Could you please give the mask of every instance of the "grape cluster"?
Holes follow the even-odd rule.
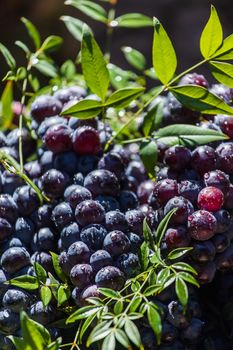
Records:
[[[198,147],[191,151],[186,147],[179,145],[167,148],[163,156],[163,162],[157,176],[159,180],[155,183],[153,191],[148,199],[148,203],[162,216],[166,214],[172,209],[177,208],[170,222],[170,226],[166,232],[164,241],[165,249],[171,250],[171,249],[189,246],[194,247],[188,258],[189,262],[197,269],[200,283],[207,283],[212,281],[215,275],[216,269],[222,271],[231,270],[233,267],[233,246],[231,242],[232,237],[231,233],[232,221],[232,163],[231,159],[233,146],[232,142],[220,143],[216,148],[207,145]]]
[[[142,242],[143,232],[143,221],[146,216],[151,227],[155,226],[155,217],[153,212],[147,213],[140,208],[136,192],[140,183],[147,180],[146,172],[137,154],[133,150],[115,146],[107,153],[103,154],[104,145],[111,136],[111,128],[95,118],[84,121],[73,117],[65,118],[58,115],[66,104],[85,97],[85,90],[78,87],[68,87],[57,91],[53,96],[45,95],[36,98],[31,107],[32,125],[33,131],[43,142],[37,149],[37,142],[25,127],[22,131],[24,170],[27,175],[39,188],[50,201],[41,205],[36,192],[19,177],[1,167],[0,222],[0,250],[1,254],[0,287],[0,345],[1,350],[11,349],[10,341],[4,336],[11,334],[20,335],[19,322],[19,313],[25,309],[31,318],[45,326],[62,317],[62,313],[56,308],[56,303],[53,299],[49,305],[44,307],[39,295],[38,291],[30,291],[4,284],[7,280],[24,275],[35,276],[34,263],[39,263],[46,271],[56,276],[50,252],[58,253],[60,266],[72,285],[73,304],[85,305],[87,297],[99,295],[98,287],[105,287],[117,290],[122,288],[126,279],[139,273],[140,266],[137,252]],[[10,155],[19,162],[19,140],[20,130],[17,128],[6,134],[0,133],[1,149]],[[57,330],[50,328],[52,336],[57,337]],[[36,151],[37,155],[36,160],[28,160]]]
[[[162,325],[161,344],[158,345],[154,332],[147,324],[142,324],[140,328],[143,345],[148,350],[156,349],[161,350],[167,350],[171,349],[178,350],[191,350],[200,348],[204,337],[205,323],[203,319],[202,309],[198,295],[194,289],[190,288],[189,292],[190,296],[186,311],[176,299],[174,288],[168,288],[168,290],[164,291],[157,297],[152,299],[160,310],[162,321]]]
[[[99,287],[121,290],[127,279],[138,274],[140,270],[138,252],[143,240],[143,222],[145,217],[153,233],[165,215],[176,208],[165,234],[162,244],[162,254],[177,248],[192,246],[193,250],[184,259],[197,270],[200,284],[211,283],[218,272],[228,273],[233,267],[232,221],[233,205],[233,142],[229,142],[200,146],[191,150],[181,144],[170,148],[158,141],[158,170],[156,183],[149,179],[138,153],[138,147],[133,144],[127,147],[114,145],[107,154],[103,152],[105,144],[112,136],[112,129],[96,117],[84,121],[73,117],[61,117],[63,107],[86,97],[86,91],[78,86],[63,88],[55,92],[53,96],[45,95],[36,98],[31,107],[31,132],[24,126],[22,130],[24,173],[36,184],[48,201],[41,204],[35,191],[18,176],[1,167],[0,193],[0,350],[14,349],[6,335],[20,335],[19,313],[25,309],[31,318],[47,327],[54,339],[59,332],[49,324],[66,316],[58,309],[54,297],[46,308],[42,302],[38,290],[31,291],[5,284],[9,280],[23,275],[36,276],[35,263],[40,264],[51,276],[56,276],[50,251],[57,253],[59,264],[71,287],[71,306],[86,306],[88,297],[101,297]],[[138,322],[145,349],[176,349],[195,350],[209,337],[203,334],[204,324],[197,292],[190,289],[190,298],[186,314],[176,298],[174,288],[170,288],[151,300],[159,305],[162,317],[162,344],[158,345],[154,334],[147,324]],[[202,116],[183,107],[173,96],[168,94],[164,109],[164,124],[184,122],[197,123]],[[19,127],[12,131],[0,133],[0,149],[19,162]],[[210,121],[201,122],[203,126],[222,131],[233,139],[230,116],[212,116]],[[196,75],[184,77],[182,84],[194,83],[207,88],[208,84],[204,77]],[[211,90],[231,104],[231,91],[214,85]],[[43,142],[38,142],[33,135]]]

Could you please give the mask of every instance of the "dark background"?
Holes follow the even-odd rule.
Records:
[[[209,16],[211,2],[216,6],[223,25],[225,36],[233,32],[233,0],[196,0],[192,1],[188,0],[118,0],[116,8],[116,15],[129,12],[140,12],[151,16],[155,16],[159,18],[167,30],[172,39],[177,52],[179,65],[179,70],[183,70],[193,64],[200,60],[199,47],[199,38],[202,30]],[[37,26],[41,34],[42,38],[52,34],[56,34],[61,35],[64,39],[64,43],[59,52],[55,54],[55,59],[58,63],[62,63],[68,58],[75,59],[79,49],[79,43],[70,35],[65,26],[59,19],[61,15],[71,15],[85,21],[93,28],[97,40],[104,49],[105,43],[105,29],[104,25],[90,19],[71,6],[65,6],[63,0],[0,0],[0,42],[4,43],[12,52],[19,64],[23,64],[23,55],[20,50],[14,46],[14,40],[28,41],[24,27],[20,21],[21,16],[27,17]],[[125,68],[129,68],[120,50],[120,46],[127,45],[137,48],[142,51],[146,56],[149,62],[151,61],[151,45],[153,32],[153,28],[139,29],[135,30],[117,28],[114,33],[112,47],[112,62]],[[7,69],[4,60],[0,56],[0,77],[3,77]],[[95,1],[108,8],[108,3]],[[202,72],[207,72],[202,67]]]

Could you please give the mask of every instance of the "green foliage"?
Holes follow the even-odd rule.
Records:
[[[79,101],[79,102],[75,103],[70,107],[64,109],[61,114],[64,115],[71,115],[80,119],[88,119],[94,117],[98,115],[107,107],[113,107],[117,109],[121,109],[129,106],[130,103],[143,93],[144,88],[135,88],[127,88],[121,89],[116,91],[107,98],[105,102],[98,101],[89,99]]]
[[[27,29],[29,35],[32,39],[35,46],[36,51],[37,50],[39,49],[41,44],[41,40],[40,35],[37,29],[32,22],[27,19],[23,17],[21,19],[22,23],[23,22]]]
[[[156,17],[154,20],[154,29],[153,50],[152,52],[153,66],[159,79],[163,84],[167,84],[171,80],[175,73],[177,65],[177,60],[175,51],[171,41],[162,25]]]
[[[142,14],[138,13],[129,13],[118,17],[113,21],[109,24],[113,27],[118,26],[118,27],[129,28],[138,28],[149,27],[153,26],[153,22],[151,18]]]
[[[202,54],[205,59],[207,59],[213,55],[220,46],[221,45],[223,40],[223,36],[222,27],[216,10],[214,6],[212,4],[211,8],[211,12],[210,17],[202,33],[200,40],[200,49]]]
[[[160,126],[163,118],[163,102],[161,101],[157,103],[148,111],[143,120],[143,127],[142,125],[143,132],[146,137],[150,135],[153,131],[157,130]]]
[[[144,118],[142,128],[144,137],[140,138],[140,156],[149,174],[153,179],[157,158],[157,139],[167,145],[182,144],[189,146],[200,145],[215,141],[228,140],[227,136],[217,131],[184,124],[174,125],[161,128],[163,116],[163,98],[152,101],[168,89],[185,107],[207,114],[222,114],[233,115],[233,109],[222,100],[202,87],[189,85],[175,86],[180,78],[205,63],[210,67],[210,71],[217,81],[233,88],[233,72],[232,65],[226,61],[233,59],[233,34],[223,40],[222,27],[215,9],[212,5],[210,19],[201,35],[200,48],[204,60],[176,76],[177,59],[174,47],[166,31],[158,19],[154,19],[153,60],[153,68],[146,70],[146,59],[142,53],[129,46],[121,48],[126,59],[138,73],[123,69],[105,60],[111,56],[107,49],[106,56],[100,48],[87,24],[76,18],[63,15],[62,20],[74,38],[81,42],[81,52],[76,61],[67,60],[59,69],[49,55],[62,45],[62,38],[53,34],[41,42],[40,34],[34,25],[24,17],[22,20],[33,43],[33,50],[24,42],[17,40],[16,45],[24,52],[27,65],[18,67],[14,58],[6,47],[0,43],[0,49],[10,69],[4,79],[7,83],[1,98],[2,127],[8,128],[12,119],[13,86],[17,85],[22,91],[21,103],[27,106],[20,116],[20,126],[24,118],[29,129],[31,120],[26,113],[32,98],[51,90],[54,85],[60,87],[77,84],[85,87],[98,96],[98,100],[87,99],[76,102],[62,111],[62,115],[86,119],[98,116],[105,118],[115,118],[117,124],[124,123],[110,140],[106,148],[119,136],[126,135],[130,138],[134,135],[130,127],[139,116]],[[165,253],[161,247],[169,221],[176,210],[175,208],[162,219],[156,231],[152,231],[145,218],[143,225],[144,239],[139,253],[141,272],[127,282],[121,292],[105,288],[100,288],[101,298],[90,298],[88,306],[77,308],[70,304],[72,286],[60,267],[57,254],[51,252],[54,271],[54,276],[37,263],[34,264],[36,276],[21,276],[10,280],[7,284],[31,291],[37,291],[45,307],[55,301],[59,310],[66,313],[66,319],[56,321],[62,327],[79,326],[72,347],[97,345],[101,350],[117,349],[119,344],[124,348],[143,348],[140,332],[136,321],[142,319],[151,327],[159,344],[161,340],[162,326],[162,311],[156,303],[156,296],[173,284],[179,301],[185,309],[188,301],[189,284],[198,287],[197,272],[187,263],[180,261],[190,253],[190,247],[179,248]],[[107,36],[109,42],[114,28],[134,28],[153,27],[153,22],[151,18],[139,13],[128,13],[115,18],[114,3],[108,0],[109,12],[99,3],[88,0],[69,0],[65,3],[73,6],[89,17],[104,24],[107,30]],[[52,341],[48,332],[44,327],[30,319],[26,314],[21,313],[22,338],[10,337],[17,350],[56,350],[60,348],[61,340]],[[48,200],[37,186],[23,171],[23,159],[21,150],[19,164],[11,157],[0,151],[0,160],[5,169],[19,176],[35,190],[41,203]],[[49,79],[49,87],[40,89],[40,82],[35,72],[39,71]],[[146,76],[158,81],[160,85],[146,92]],[[83,76],[78,71],[80,62]],[[136,112],[130,108],[133,104]],[[62,344],[64,348],[70,345]]]
[[[37,290],[39,287],[39,283],[37,278],[32,276],[24,275],[23,275],[10,280],[11,281],[6,282],[6,284],[12,285],[18,287],[28,290]]]
[[[74,38],[80,42],[82,41],[82,35],[84,22],[76,18],[69,16],[62,16],[61,19],[64,23],[67,28]],[[92,32],[89,26],[88,27],[89,31]]]
[[[89,17],[98,21],[105,23],[107,22],[107,14],[104,8],[100,5],[94,2],[87,0],[68,0],[64,3],[67,5],[71,5],[75,7]]]
[[[156,336],[159,345],[162,331],[161,312],[160,307],[154,302],[148,300],[148,296],[155,296],[168,287],[171,283],[175,283],[177,296],[183,306],[186,307],[188,299],[188,289],[186,282],[198,285],[194,277],[197,273],[187,264],[176,265],[171,263],[176,255],[176,260],[188,252],[188,248],[171,251],[169,255],[163,256],[160,250],[160,245],[167,226],[171,217],[176,210],[172,210],[163,220],[160,224],[155,234],[151,231],[145,219],[143,226],[144,230],[144,243],[142,244],[141,251],[142,272],[137,276],[128,281],[122,291],[115,291],[105,288],[98,289],[102,295],[102,299],[94,298],[89,299],[90,305],[78,309],[72,314],[68,318],[66,322],[70,324],[82,321],[76,335],[77,344],[79,344],[79,336],[83,337],[88,331],[88,327],[92,322],[94,326],[88,337],[87,346],[101,342],[101,350],[109,348],[110,345],[112,350],[117,349],[118,343],[127,348],[134,346],[141,349],[142,345],[139,329],[134,321],[142,318],[146,318]]]
[[[53,342],[47,329],[40,324],[36,322],[29,318],[25,312],[22,312],[20,319],[22,334],[22,338],[18,338],[14,336],[9,337],[15,346],[17,350],[54,350],[58,350],[60,346],[61,342],[61,338],[59,338]]]
[[[136,99],[142,94],[145,89],[143,88],[129,87],[131,88],[126,88],[120,89],[116,91],[108,97],[105,103],[105,106],[108,107],[112,107],[116,108],[121,109],[128,107],[131,102]]]
[[[192,85],[181,85],[183,86],[178,86],[170,88],[170,90],[173,94],[183,105],[187,107],[201,112],[207,114],[221,114],[233,115],[233,109],[222,100],[215,95],[211,93],[206,89],[200,86]]]
[[[155,169],[155,167],[157,163],[157,145],[155,141],[153,140],[149,140],[141,143],[140,147],[140,151],[139,153],[145,167],[148,173],[151,177],[154,177]]]
[[[217,141],[226,140],[229,138],[224,134],[214,130],[209,129],[205,129],[190,125],[182,124],[174,124],[160,129],[153,134],[155,138],[166,144],[170,146],[177,144],[191,145],[202,145],[210,142]]]
[[[7,64],[12,71],[14,71],[15,67],[16,67],[16,62],[14,58],[10,52],[4,45],[0,43],[0,51],[4,57]]]
[[[83,74],[86,82],[88,86],[92,91],[94,93],[103,101],[105,100],[109,84],[109,74],[106,66],[106,62],[102,53],[100,49],[93,36],[86,26],[84,24],[83,35],[82,45],[81,52],[81,61]]]
[[[11,125],[13,118],[13,112],[12,108],[13,98],[13,83],[12,81],[8,81],[5,87],[1,97],[1,117],[0,124],[2,129],[6,129],[11,127]]]
[[[64,115],[71,115],[80,119],[87,119],[92,118],[96,116],[101,112],[102,108],[102,104],[100,101],[85,99],[87,100],[83,100],[75,104],[74,105],[63,110],[61,114]]]
[[[233,88],[233,65],[229,63],[223,62],[214,61],[210,61],[210,67],[212,75],[214,76],[216,80],[223,84],[232,88]]]
[[[233,58],[233,33],[226,38],[224,39],[222,44],[220,48],[216,51],[212,58],[214,57],[215,59],[224,61],[227,60],[232,60]]]
[[[144,55],[139,51],[128,46],[124,46],[123,48],[122,46],[122,52],[123,52],[126,59],[133,67],[141,71],[142,69],[143,71],[146,67],[146,59]]]

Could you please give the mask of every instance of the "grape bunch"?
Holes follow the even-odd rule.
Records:
[[[174,288],[172,288],[152,300],[158,305],[161,311],[162,323],[161,345],[158,345],[154,332],[147,324],[142,324],[140,328],[142,340],[145,349],[150,350],[154,349],[163,350],[173,349],[178,350],[188,350],[197,349],[201,344],[204,335],[205,323],[203,319],[202,309],[198,295],[195,290],[190,290],[190,298],[186,310],[182,307],[176,299]]]
[[[213,281],[217,271],[230,271],[233,266],[233,249],[231,232],[233,203],[232,160],[233,142],[207,145],[191,149],[181,145],[168,147],[158,141],[158,170],[156,183],[149,178],[134,143],[129,146],[112,145],[108,152],[104,154],[104,147],[112,135],[112,128],[95,117],[87,120],[61,116],[62,109],[75,102],[86,98],[86,91],[80,86],[61,88],[52,95],[43,95],[36,98],[32,104],[30,112],[32,120],[30,132],[24,124],[21,135],[19,128],[0,134],[0,150],[20,162],[19,138],[22,134],[24,172],[40,190],[46,200],[42,205],[33,188],[20,177],[1,166],[0,223],[0,303],[0,343],[3,350],[13,349],[13,345],[6,336],[11,334],[21,336],[19,313],[24,309],[33,320],[47,327],[54,340],[61,333],[52,323],[67,316],[58,306],[53,296],[48,306],[43,304],[39,290],[29,290],[4,283],[15,278],[26,276],[38,277],[37,264],[47,272],[46,285],[50,284],[56,273],[51,252],[58,254],[59,265],[71,289],[71,297],[66,305],[74,308],[86,306],[90,297],[102,298],[99,288],[107,288],[117,291],[122,289],[128,279],[138,275],[141,271],[139,250],[143,240],[143,223],[145,219],[154,234],[164,215],[176,208],[164,236],[161,249],[164,255],[174,249],[192,246],[193,250],[183,259],[197,270],[200,284],[205,284]],[[144,321],[139,322],[142,341],[146,349],[196,349],[205,337],[201,303],[195,290],[190,290],[190,297],[186,312],[176,298],[174,287],[169,287],[167,291],[155,296],[152,301],[160,306],[162,322],[162,340],[159,346],[153,332]],[[226,121],[224,116],[216,116],[210,124],[220,129],[220,119]],[[63,330],[62,334],[66,339],[67,333]]]
[[[163,159],[163,167],[158,173],[158,181],[155,183],[153,191],[148,200],[158,213],[160,215],[165,215],[172,209],[177,208],[176,212],[173,216],[170,222],[170,226],[165,235],[164,243],[167,250],[171,249],[188,246],[194,247],[189,257],[192,264],[197,270],[199,274],[199,282],[204,283],[211,282],[214,277],[216,269],[224,271],[233,269],[233,247],[231,243],[232,209],[232,185],[231,180],[232,174],[231,163],[233,143],[227,142],[218,145],[215,150],[212,146],[200,146],[191,151],[187,148],[179,145],[170,147],[165,151]]]
[[[111,135],[111,128],[95,118],[85,121],[74,118],[64,118],[59,115],[64,105],[85,97],[85,91],[80,87],[68,87],[57,91],[53,96],[45,95],[38,97],[31,105],[32,126],[35,133],[43,142],[37,150],[37,143],[24,126],[22,134],[24,166],[25,173],[39,188],[48,199],[48,203],[41,204],[35,191],[19,177],[2,167],[0,204],[1,294],[0,330],[2,335],[2,350],[11,348],[5,335],[12,334],[19,335],[19,313],[23,310],[27,311],[30,317],[43,325],[47,325],[62,317],[62,312],[57,310],[53,300],[48,306],[44,306],[37,291],[29,291],[3,283],[19,276],[36,276],[35,263],[37,263],[54,276],[54,268],[50,251],[59,254],[59,264],[72,285],[72,302],[80,306],[86,304],[86,299],[91,296],[99,296],[98,287],[105,287],[117,290],[122,288],[126,279],[136,275],[140,270],[138,253],[143,237],[143,220],[147,216],[151,228],[155,227],[155,217],[153,212],[145,212],[140,208],[136,193],[138,185],[147,179],[146,172],[138,156],[133,150],[115,146],[107,153],[103,154],[104,146]],[[15,129],[7,134],[1,134],[1,149],[19,162],[19,128]],[[37,151],[37,160],[26,160]],[[51,334],[56,338],[57,330],[50,328]]]

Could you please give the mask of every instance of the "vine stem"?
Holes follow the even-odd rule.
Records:
[[[167,84],[158,88],[158,91],[139,109],[138,110],[133,117],[128,120],[115,134],[108,142],[105,147],[105,151],[107,151],[112,143],[128,126],[137,119],[146,107],[158,96],[163,92],[166,90],[168,90],[171,85],[178,81],[180,78],[209,61],[209,59],[204,59],[186,70],[178,75]]]
[[[28,68],[27,70],[26,77],[23,82],[22,91],[22,95],[20,103],[21,103],[21,107],[19,119],[19,154],[20,168],[20,172],[23,173],[24,169],[23,170],[24,165],[23,160],[23,147],[22,136],[23,118],[23,113],[26,97],[26,93],[28,81]]]
[[[111,55],[111,48],[113,31],[113,27],[111,26],[111,22],[114,20],[116,11],[115,7],[117,3],[117,1],[110,1],[111,8],[110,9],[108,13],[107,29],[106,36],[106,49],[105,56],[108,62],[110,61]]]

